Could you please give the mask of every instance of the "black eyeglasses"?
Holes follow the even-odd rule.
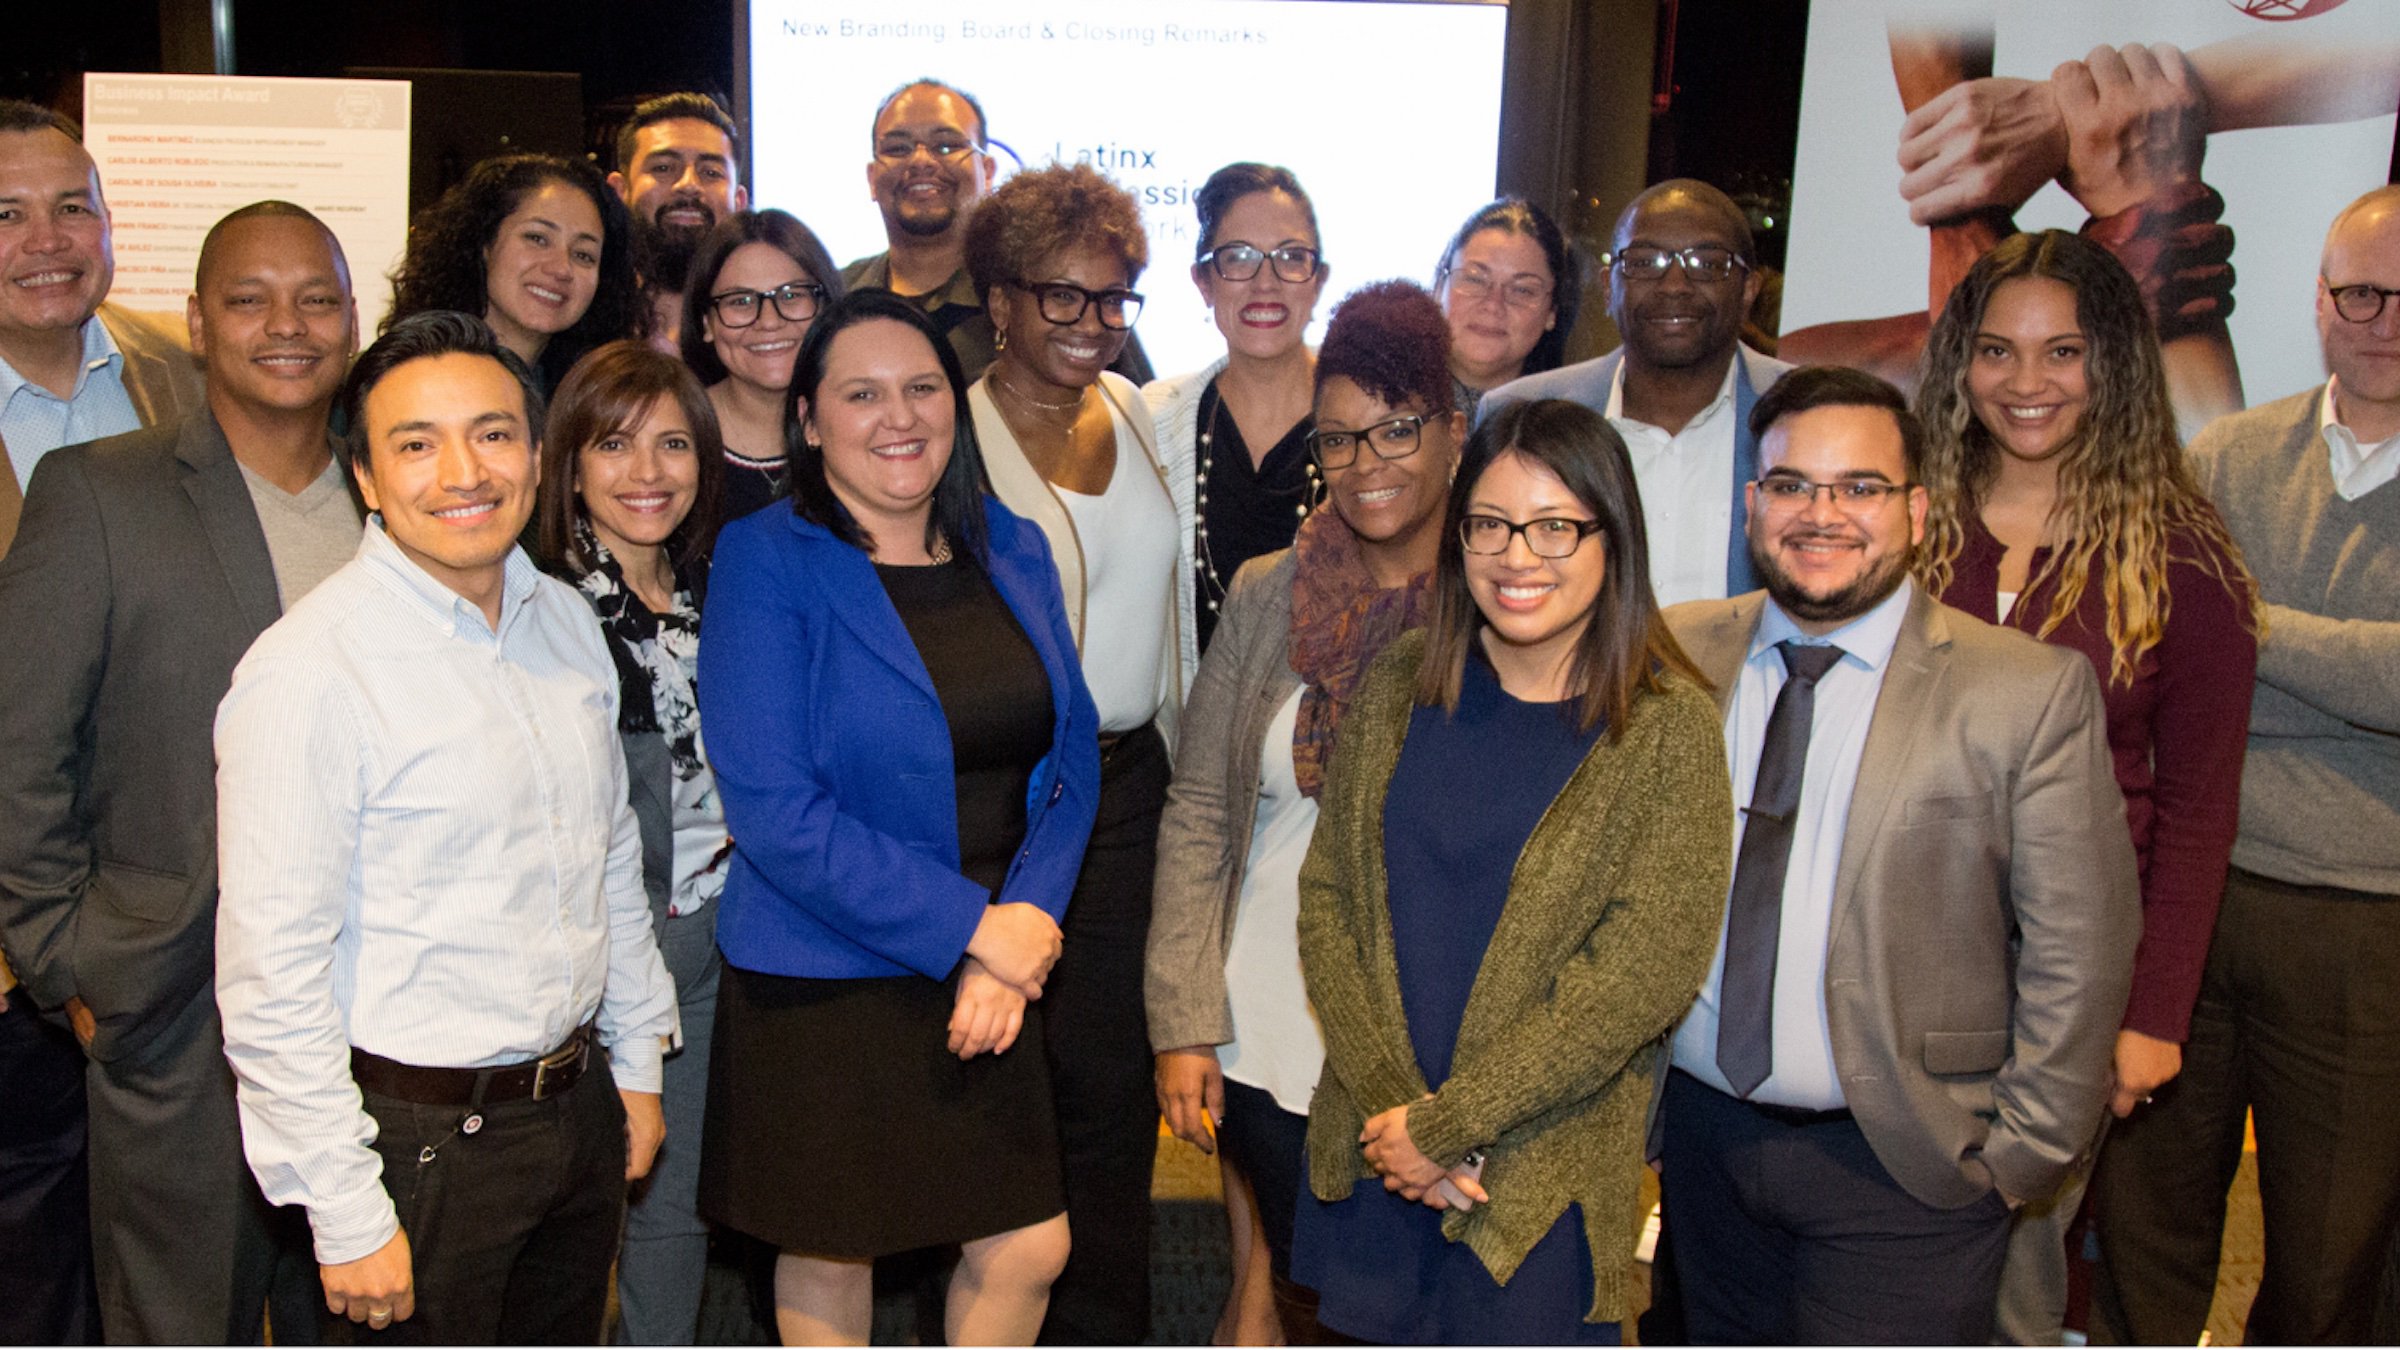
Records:
[[[1756,479],[1755,486],[1764,508],[1771,513],[1788,514],[1806,510],[1823,491],[1844,514],[1856,517],[1872,516],[1894,495],[1907,492],[1915,484],[1906,482],[1896,483],[1880,479],[1850,479],[1826,484],[1794,475],[1780,475]]]
[[[719,292],[710,297],[711,310],[719,323],[732,328],[746,328],[757,323],[766,304],[771,303],[778,314],[787,322],[800,323],[814,319],[825,299],[825,288],[813,282],[794,281],[768,291],[735,289]]]
[[[1357,461],[1361,444],[1370,447],[1377,458],[1387,461],[1399,460],[1414,454],[1421,445],[1421,431],[1425,418],[1419,415],[1403,415],[1354,431],[1312,431],[1305,439],[1306,447],[1321,468],[1328,471],[1347,468]]]
[[[2333,301],[2336,311],[2344,320],[2359,324],[2371,323],[2379,318],[2390,298],[2400,295],[2400,289],[2380,287],[2363,283],[2336,287],[2326,278],[2324,282]]]
[[[910,159],[920,150],[924,150],[939,162],[954,165],[983,152],[983,148],[960,137],[937,137],[930,140],[911,137],[894,136],[878,142],[872,152],[877,160],[894,164],[902,163]]]
[[[1522,535],[1530,551],[1538,558],[1554,560],[1570,556],[1577,551],[1583,540],[1603,529],[1598,521],[1559,517],[1544,517],[1518,524],[1492,515],[1472,514],[1463,517],[1460,524],[1461,546],[1469,553],[1488,556],[1505,554],[1514,538]]]
[[[1703,283],[1723,281],[1738,271],[1747,271],[1750,265],[1732,250],[1709,246],[1698,246],[1677,250],[1637,245],[1603,256],[1603,265],[1617,268],[1629,279],[1652,281],[1663,279],[1671,266],[1680,262],[1688,280]]]
[[[1269,251],[1245,242],[1229,242],[1200,255],[1198,262],[1212,267],[1217,276],[1228,281],[1247,281],[1256,278],[1263,266],[1271,264],[1275,275],[1285,282],[1303,283],[1315,277],[1322,260],[1318,250],[1300,245],[1283,245]]]
[[[1057,326],[1070,326],[1080,321],[1088,309],[1097,306],[1101,325],[1112,330],[1128,330],[1137,319],[1144,302],[1143,295],[1128,289],[1116,288],[1094,291],[1066,282],[1036,283],[1018,279],[1011,284],[1034,295],[1042,318]]]

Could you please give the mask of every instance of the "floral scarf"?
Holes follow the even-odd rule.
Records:
[[[1307,684],[1297,713],[1293,743],[1295,777],[1302,792],[1313,799],[1320,794],[1337,727],[1376,656],[1398,635],[1425,622],[1431,573],[1419,574],[1403,587],[1379,588],[1365,564],[1357,537],[1334,509],[1313,511],[1296,534],[1289,664]]]
[[[625,583],[621,567],[581,520],[576,526],[581,551],[595,563],[576,583],[598,617],[620,681],[619,732],[626,734],[657,734],[666,737],[677,779],[689,781],[703,769],[695,688],[688,671],[696,657],[699,621],[695,587],[679,576],[673,605],[667,614],[654,614]]]

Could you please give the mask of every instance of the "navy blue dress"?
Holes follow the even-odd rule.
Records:
[[[1449,1076],[1459,1026],[1482,958],[1502,913],[1517,860],[1537,823],[1602,733],[1578,731],[1567,705],[1524,703],[1507,695],[1479,651],[1468,659],[1456,716],[1431,706],[1414,710],[1382,816],[1389,907],[1407,1029],[1426,1083],[1437,1089]],[[1579,1207],[1571,1206],[1531,1251],[1504,1290],[1469,1247],[1443,1238],[1440,1212],[1400,1198],[1371,1177],[1331,1205],[1302,1190],[1295,1222],[1293,1277],[1320,1292],[1319,1322],[1352,1337],[1381,1343],[1619,1344],[1619,1327],[1582,1321],[1594,1295],[1591,1255]]]

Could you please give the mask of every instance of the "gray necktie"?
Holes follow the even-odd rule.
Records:
[[[1734,1093],[1747,1098],[1769,1076],[1772,1067],[1774,986],[1779,943],[1781,902],[1811,732],[1816,684],[1844,654],[1839,647],[1782,642],[1777,645],[1788,673],[1768,720],[1730,893],[1724,971],[1720,988],[1717,1062]]]

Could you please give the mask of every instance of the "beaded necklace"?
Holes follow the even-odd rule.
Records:
[[[1211,614],[1217,613],[1227,594],[1231,578],[1222,575],[1210,552],[1208,522],[1208,488],[1213,460],[1213,447],[1225,408],[1213,379],[1202,394],[1201,428],[1198,439],[1197,454],[1195,547],[1202,585],[1201,597]],[[1322,497],[1323,486],[1312,458],[1304,463],[1306,480],[1295,508],[1296,517],[1304,521]]]

